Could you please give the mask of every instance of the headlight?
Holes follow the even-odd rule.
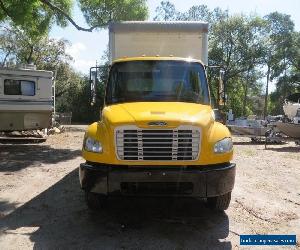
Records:
[[[101,143],[98,141],[90,137],[87,137],[84,142],[84,149],[87,151],[98,153],[102,153],[103,148],[102,147]]]
[[[225,138],[221,140],[216,143],[215,142],[214,149],[214,153],[224,153],[229,152],[231,151],[233,147],[232,138],[230,137],[226,138]]]

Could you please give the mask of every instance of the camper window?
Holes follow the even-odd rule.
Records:
[[[33,81],[21,80],[5,79],[4,82],[4,94],[7,95],[15,95],[34,96],[35,94],[35,82]]]

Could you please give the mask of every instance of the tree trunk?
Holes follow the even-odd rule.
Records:
[[[249,80],[250,69],[248,69],[247,74],[246,82],[244,88],[244,94],[243,103],[242,116],[245,116],[246,111],[247,99],[248,90]]]
[[[7,59],[10,54],[10,51],[8,51],[5,56],[2,63],[2,67],[5,67],[5,64]]]
[[[243,103],[242,116],[245,116],[246,114],[247,97],[248,91],[248,79],[245,85],[244,94]]]
[[[32,62],[32,57],[34,48],[32,44],[30,47],[30,52],[26,60],[27,64],[31,64]]]
[[[269,85],[270,73],[270,67],[268,64],[267,76],[266,91],[265,95],[265,99],[264,114],[264,120],[268,114],[268,108],[267,110],[268,102],[268,89]]]

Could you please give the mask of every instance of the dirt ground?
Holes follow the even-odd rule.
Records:
[[[298,242],[296,248],[300,248],[300,147],[292,143],[281,145],[270,145],[266,151],[263,144],[252,144],[248,138],[234,138],[235,155],[234,160],[237,164],[237,175],[230,208],[224,213],[215,213],[207,209],[204,202],[200,200],[177,199],[112,199],[106,209],[97,213],[89,212],[84,201],[84,196],[79,187],[78,174],[78,166],[83,160],[80,155],[83,135],[82,131],[73,129],[72,131],[50,136],[46,142],[40,144],[12,145],[0,145],[0,249],[157,249],[261,249],[257,247],[240,247],[239,242],[239,234],[296,234]],[[262,249],[272,249],[267,246]]]

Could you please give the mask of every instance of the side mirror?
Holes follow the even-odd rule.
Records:
[[[219,74],[219,92],[218,90],[219,98],[219,106],[224,106],[226,101],[225,86],[224,81],[224,77],[225,71],[222,69],[220,69]]]
[[[97,87],[98,77],[100,75],[98,71],[102,69],[103,69],[104,66],[97,66],[95,67],[91,67],[90,70],[90,76],[89,80],[90,88],[90,105],[93,106],[96,102],[96,95],[97,95],[96,91]]]
[[[95,71],[91,71],[90,74],[90,81],[89,79],[90,85],[90,105],[93,106],[95,104],[96,100],[96,82],[97,76],[96,78],[96,73]]]

